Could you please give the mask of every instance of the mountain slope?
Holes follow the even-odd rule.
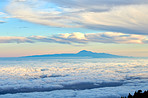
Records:
[[[129,58],[126,56],[122,56],[110,54],[104,53],[97,53],[89,51],[83,50],[75,54],[71,54],[73,53],[69,54],[68,53],[66,54],[51,54],[43,55],[39,55],[25,56],[26,57],[85,57],[98,58]]]

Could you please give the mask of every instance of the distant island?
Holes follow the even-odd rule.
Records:
[[[30,57],[28,58],[32,57],[30,58],[35,57],[46,57],[55,58],[60,57],[58,58],[63,57],[83,57],[88,58],[86,57],[91,58],[130,58],[127,56],[122,56],[116,55],[105,53],[98,53],[90,51],[84,50],[81,51],[77,53],[71,53],[57,54],[52,54],[38,55],[26,56],[22,56],[26,58],[27,56],[27,58]]]

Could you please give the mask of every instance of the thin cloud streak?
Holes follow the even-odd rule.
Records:
[[[1,21],[0,19],[0,23],[7,23],[5,21]]]
[[[0,37],[0,43],[33,43],[33,41],[32,40],[27,38],[28,37]]]
[[[0,37],[0,43],[32,43],[41,42],[54,43],[69,44],[73,45],[73,43],[76,43],[85,44],[93,42],[100,43],[109,43],[126,44],[147,44],[148,42],[147,36],[141,35],[132,34],[128,34],[113,32],[94,33],[86,33],[86,34],[78,32],[73,32],[75,33],[68,33],[55,35],[47,37],[45,36],[38,36],[22,37]]]
[[[5,13],[4,12],[0,12],[0,23],[6,23],[5,19],[7,19],[11,17],[9,16]]]

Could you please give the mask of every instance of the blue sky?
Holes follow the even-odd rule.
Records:
[[[39,54],[68,53],[74,53],[84,49],[96,52],[103,52],[115,54],[119,55],[136,56],[148,56],[148,31],[147,27],[148,23],[148,0],[132,0],[128,1],[122,0],[119,1],[115,0],[106,1],[98,0],[44,0],[1,0],[0,3],[0,57],[6,57],[19,56]]]

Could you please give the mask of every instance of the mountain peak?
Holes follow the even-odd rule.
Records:
[[[77,53],[78,54],[93,54],[93,52],[85,50],[83,50]]]

